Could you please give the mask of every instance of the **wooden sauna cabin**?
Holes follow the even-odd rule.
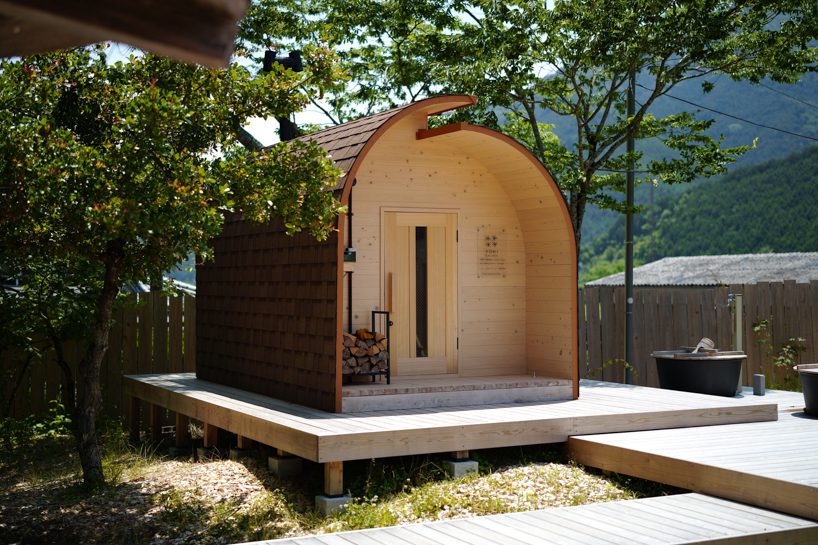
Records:
[[[331,412],[578,398],[577,347],[577,263],[574,234],[565,201],[549,172],[521,144],[493,130],[461,122],[428,129],[428,118],[475,103],[471,96],[437,96],[307,135],[327,150],[344,173],[335,191],[350,213],[338,218],[337,232],[322,243],[305,234],[287,237],[280,225],[259,225],[231,220],[214,243],[215,259],[197,270],[197,377]],[[347,334],[366,327],[386,336],[386,317],[391,323],[388,334],[389,384],[383,375],[344,376],[344,361],[350,357]]]

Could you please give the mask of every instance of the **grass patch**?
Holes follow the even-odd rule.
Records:
[[[321,465],[305,462],[305,474],[295,482],[282,482],[267,471],[265,452],[241,463],[220,459],[201,461],[169,459],[153,446],[131,447],[120,424],[108,422],[100,426],[103,451],[103,466],[108,485],[90,493],[81,487],[81,473],[73,439],[68,435],[42,434],[0,449],[0,532],[8,542],[33,543],[92,543],[211,544],[257,540],[527,510],[672,493],[672,489],[636,479],[596,473],[567,462],[560,447],[539,446],[473,451],[471,457],[479,462],[479,473],[456,480],[446,479],[443,455],[412,456],[345,463],[345,482],[354,500],[346,512],[324,518],[314,513],[312,496],[321,490],[323,473]]]

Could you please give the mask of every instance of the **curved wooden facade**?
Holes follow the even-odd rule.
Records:
[[[349,205],[353,217],[339,217],[337,234],[311,251],[305,239],[297,251],[282,252],[279,231],[233,226],[215,244],[216,262],[199,269],[198,329],[201,340],[197,356],[200,377],[330,411],[341,411],[341,332],[369,326],[372,309],[390,309],[395,326],[391,335],[392,368],[397,377],[436,374],[452,376],[532,375],[573,381],[573,397],[578,397],[576,255],[573,229],[563,197],[548,171],[520,144],[496,131],[464,123],[428,129],[428,116],[475,103],[472,96],[437,96],[307,136],[326,148],[345,174],[336,188],[343,203]],[[356,250],[356,262],[344,271],[343,255],[350,243]],[[307,342],[276,346],[276,339],[315,339],[314,347]],[[242,240],[237,230],[254,232],[252,244]],[[225,314],[242,322],[239,328],[228,325]],[[238,343],[228,340],[238,334],[248,341]],[[285,258],[290,276],[280,274]],[[230,294],[238,287],[241,295],[236,302]],[[234,249],[243,244],[240,257]],[[207,302],[215,296],[218,306]],[[254,334],[238,333],[249,328]]]

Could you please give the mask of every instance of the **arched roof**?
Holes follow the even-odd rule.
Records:
[[[379,135],[395,122],[406,115],[417,113],[433,115],[472,105],[476,102],[475,97],[467,95],[444,95],[430,98],[398,107],[347,123],[318,131],[300,138],[303,140],[315,142],[329,153],[338,168],[344,172],[335,190],[344,190],[347,182],[353,180],[358,166],[365,153],[374,143]]]

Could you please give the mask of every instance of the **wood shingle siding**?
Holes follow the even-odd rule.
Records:
[[[225,225],[223,233],[213,244],[218,260],[198,266],[197,351],[197,376],[202,379],[329,411],[336,411],[336,367],[337,273],[336,266],[337,238],[334,234],[327,241],[319,242],[305,233],[286,237],[280,221],[264,226],[233,219]]]

